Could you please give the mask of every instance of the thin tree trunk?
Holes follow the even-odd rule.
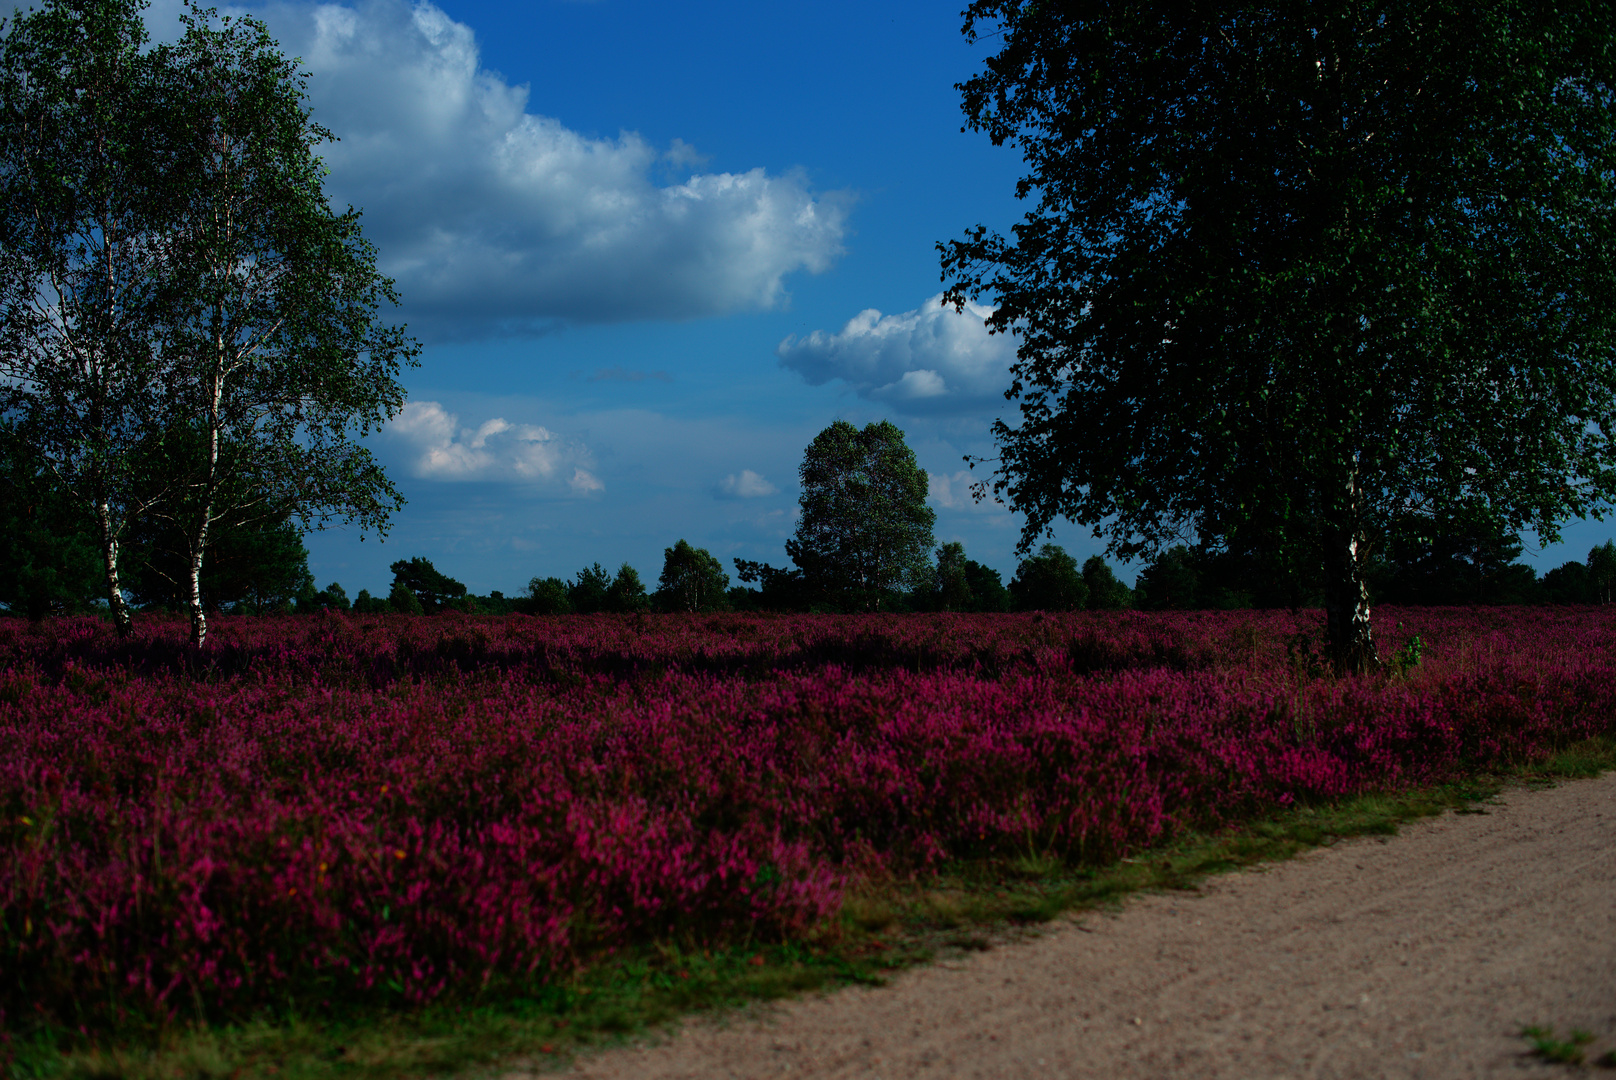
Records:
[[[132,632],[132,620],[122,594],[118,570],[118,538],[113,525],[110,505],[103,499],[97,505],[96,510],[101,529],[102,552],[109,605],[116,630],[120,637],[128,637]]]
[[[208,521],[211,514],[212,505],[210,500],[203,512],[199,529],[190,547],[189,569],[186,584],[186,601],[190,619],[192,643],[199,647],[205,643],[207,631],[206,613],[200,591],[200,575],[203,563],[208,530]]]
[[[1341,674],[1362,674],[1375,668],[1379,662],[1371,631],[1369,597],[1364,574],[1365,544],[1359,528],[1353,526],[1327,528],[1324,532],[1324,593],[1329,646],[1334,665]]]
[[[211,406],[209,412],[209,439],[205,486],[200,513],[189,547],[189,570],[186,585],[186,601],[190,617],[192,643],[199,647],[205,643],[207,628],[206,614],[200,590],[200,575],[207,545],[218,483],[220,386],[217,377],[213,386]]]

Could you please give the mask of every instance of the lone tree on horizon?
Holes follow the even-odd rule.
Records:
[[[840,419],[819,433],[806,450],[800,470],[801,514],[794,537],[786,542],[787,553],[800,568],[808,591],[850,610],[877,610],[886,595],[918,585],[929,571],[935,513],[926,504],[928,482],[899,428],[885,420],[858,428]]]
[[[1465,511],[1554,540],[1567,516],[1599,515],[1616,494],[1616,90],[1616,17],[1608,5],[1486,3],[1450,9],[1406,0],[1201,5],[1164,12],[1158,3],[1066,4],[979,0],[964,13],[966,38],[991,37],[1000,49],[961,89],[967,126],[1022,150],[1028,170],[1016,192],[1033,203],[1008,239],[979,226],[940,248],[948,304],[987,296],[997,304],[989,327],[1020,338],[1009,392],[1020,416],[994,423],[998,467],[984,485],[1027,518],[1020,549],[1027,552],[1058,516],[1093,527],[1119,556],[1152,555],[1194,534],[1205,544],[1256,547],[1321,567],[1330,645],[1339,670],[1364,671],[1376,663],[1365,577],[1371,553],[1389,527]]]

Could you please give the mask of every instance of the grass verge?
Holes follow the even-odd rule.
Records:
[[[112,1043],[48,1031],[11,1044],[10,1073],[18,1078],[80,1080],[215,1080],[396,1080],[403,1077],[476,1076],[517,1068],[540,1072],[561,1068],[575,1053],[610,1044],[695,1012],[719,1010],[857,982],[878,983],[895,970],[1015,938],[1064,913],[1110,908],[1137,891],[1192,890],[1208,876],[1288,857],[1350,837],[1395,834],[1403,823],[1447,812],[1486,813],[1486,804],[1509,785],[1543,786],[1616,768],[1616,738],[1579,743],[1546,762],[1408,792],[1368,795],[1327,806],[1295,809],[1213,835],[1192,835],[1103,868],[1072,867],[1034,852],[1016,859],[956,864],[922,880],[871,885],[849,897],[839,920],[804,941],[703,951],[666,943],[605,959],[563,984],[501,994],[484,1001],[444,1003],[411,1012],[366,1010],[311,1017],[292,1012],[242,1025],[129,1032]]]
[[[1573,1030],[1564,1041],[1558,1038],[1553,1028],[1544,1026],[1528,1026],[1520,1034],[1532,1044],[1534,1054],[1543,1060],[1551,1063],[1575,1065],[1584,1063],[1585,1047],[1594,1041],[1594,1036],[1587,1031]]]

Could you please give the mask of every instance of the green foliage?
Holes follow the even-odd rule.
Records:
[[[1540,584],[1540,599],[1550,603],[1577,604],[1610,603],[1616,581],[1616,542],[1606,540],[1605,544],[1596,546],[1590,550],[1587,563],[1570,561],[1545,574]]]
[[[1402,522],[1385,540],[1385,555],[1370,573],[1371,592],[1378,602],[1404,605],[1477,604],[1514,604],[1535,602],[1542,596],[1533,569],[1516,562],[1523,550],[1518,534],[1488,513],[1472,512]]]
[[[928,573],[935,513],[925,504],[929,486],[899,428],[886,421],[868,424],[861,431],[846,421],[837,421],[818,434],[807,449],[800,470],[802,511],[794,537],[787,542],[787,553],[800,569],[809,594],[846,610],[877,610],[885,600],[890,607],[894,594],[921,585]]]
[[[1194,553],[1184,545],[1177,545],[1163,553],[1144,568],[1136,580],[1134,598],[1136,606],[1143,610],[1185,610],[1198,608],[1200,577],[1198,563]]]
[[[1082,575],[1088,594],[1087,605],[1090,610],[1119,610],[1129,608],[1132,603],[1132,591],[1116,577],[1110,567],[1101,556],[1095,555],[1086,560],[1082,569]]]
[[[637,570],[625,562],[620,567],[607,590],[605,601],[605,610],[614,613],[631,613],[647,611],[651,606],[651,600]]]
[[[80,502],[65,495],[53,481],[39,457],[8,427],[0,427],[0,605],[34,619],[83,610],[91,599],[104,590],[95,523]]]
[[[26,441],[0,429],[0,554],[6,570],[0,577],[0,603],[36,616],[83,609],[105,590],[105,569],[97,550],[99,535],[93,518],[45,467]],[[262,614],[282,609],[311,584],[301,531],[286,519],[267,515],[249,523],[216,522],[210,532],[209,556],[200,573],[201,598],[206,610]],[[175,611],[183,605],[189,568],[189,541],[171,519],[152,512],[126,524],[118,551],[119,581],[137,605]],[[131,459],[140,466],[130,482],[137,493],[161,491],[164,457],[144,451]]]
[[[597,562],[591,566],[580,570],[569,587],[567,595],[573,610],[581,614],[589,614],[607,610],[608,594],[613,582],[612,576]]]
[[[401,587],[416,599],[421,610],[428,614],[436,613],[452,602],[466,596],[466,586],[436,570],[431,561],[421,557],[396,561],[389,566],[393,576],[393,593],[390,599],[396,610],[400,610],[395,599]]]
[[[489,615],[507,615],[519,610],[526,610],[526,598],[508,598],[499,590],[493,590],[484,596],[467,595],[462,601],[466,606],[467,613],[477,613]]]
[[[308,552],[303,543],[301,531],[291,520],[217,528],[210,542],[208,558],[203,564],[201,581],[204,601],[210,609],[227,605],[237,612],[266,613],[282,609],[311,576],[307,564]]]
[[[569,583],[557,578],[534,578],[529,581],[527,598],[519,602],[521,609],[533,614],[554,615],[573,613],[590,614],[603,612],[630,613],[649,610],[652,602],[637,571],[625,561],[614,576],[597,562],[579,571],[573,581]]]
[[[1551,1026],[1528,1026],[1522,1030],[1522,1037],[1528,1039],[1532,1045],[1534,1054],[1544,1060],[1556,1064],[1581,1064],[1585,1056],[1585,1047],[1596,1039],[1593,1034],[1582,1030],[1573,1030],[1565,1040],[1559,1039]]]
[[[410,615],[421,615],[425,613],[422,603],[415,593],[402,581],[396,577],[386,602],[387,610],[396,613]]]
[[[1088,588],[1074,558],[1058,545],[1046,543],[1037,553],[1021,561],[1016,574],[1009,587],[1015,608],[1021,610],[1070,611],[1083,609],[1088,601]]]
[[[1139,574],[1132,597],[1133,606],[1143,610],[1227,610],[1257,607],[1299,607],[1311,595],[1302,591],[1296,578],[1287,581],[1270,560],[1261,554],[1227,550],[1213,551],[1176,544],[1148,564]]]
[[[1420,635],[1416,633],[1409,640],[1397,653],[1393,661],[1393,666],[1399,673],[1404,673],[1417,666],[1423,661],[1425,646]]]
[[[380,531],[404,501],[371,454],[354,438],[376,428],[401,408],[400,363],[412,363],[420,347],[399,328],[378,323],[379,308],[398,302],[391,282],[375,271],[376,251],[360,234],[357,211],[332,212],[322,189],[325,169],[314,148],[334,137],[310,120],[301,65],[283,55],[261,21],[202,9],[181,15],[184,37],[152,52],[160,110],[146,149],[156,158],[164,220],[177,246],[164,270],[154,305],[164,344],[168,416],[200,434],[184,459],[185,494],[170,513],[184,525],[199,558],[212,523],[253,512],[254,503],[231,497],[237,490],[268,489],[272,503],[308,522],[347,521]],[[194,638],[206,631],[193,607]]]
[[[403,500],[357,436],[373,430],[402,407],[399,365],[413,362],[419,346],[400,329],[378,323],[377,311],[398,299],[359,230],[357,211],[332,212],[316,147],[333,136],[310,121],[302,73],[256,20],[198,8],[184,12],[182,39],[148,49],[136,0],[50,0],[10,28],[0,64],[0,249],[0,363],[7,415],[14,415],[66,489],[97,517],[111,603],[125,631],[117,580],[117,547],[131,522],[156,514],[185,540],[164,545],[185,559],[176,581],[191,611],[194,641],[204,640],[209,602],[198,573],[220,531],[295,518],[308,527],[339,519],[382,531]]]
[[[279,610],[312,586],[301,530],[285,519],[244,525],[215,524],[209,546],[210,556],[203,564],[200,575],[201,599],[206,611],[228,610],[243,613],[267,613]],[[168,610],[181,610],[186,601],[189,561],[185,536],[171,523],[147,517],[136,524],[122,553],[128,570],[126,584],[138,604]]]
[[[376,615],[388,613],[391,607],[388,599],[373,597],[367,589],[362,589],[353,601],[352,610],[355,615]],[[417,611],[420,605],[416,602]]]
[[[709,611],[723,609],[728,603],[729,579],[718,560],[705,549],[694,548],[683,538],[672,547],[665,549],[665,559],[655,599],[656,606],[662,611]]]
[[[1573,560],[1547,572],[1540,582],[1544,602],[1558,604],[1579,604],[1589,602],[1590,591],[1586,568],[1583,563]]]
[[[1023,0],[978,0],[965,10],[965,35],[997,42],[984,71],[960,85],[967,125],[1022,151],[1028,169],[1017,190],[1032,206],[1008,238],[979,227],[941,248],[949,301],[990,300],[992,326],[1020,338],[1011,389],[1016,419],[997,421],[994,493],[1025,516],[1024,551],[1060,516],[1102,530],[1117,555],[1155,554],[1186,533],[1242,551],[1265,549],[1320,576],[1336,663],[1358,671],[1374,665],[1365,577],[1372,538],[1401,519],[1481,506],[1511,530],[1529,526],[1551,541],[1564,518],[1597,512],[1616,496],[1616,216],[1616,65],[1610,11],[1593,5],[1474,4],[1463,18],[1432,18],[1426,4],[1387,0],[1355,7],[1248,2],[1187,8],[1166,19],[1156,4],[1050,5]]]
[[[299,599],[297,609],[299,613],[327,610],[346,613],[352,606],[343,587],[338,583],[332,582],[323,589]]]
[[[997,612],[1010,610],[1012,603],[1010,594],[1001,580],[999,572],[968,558],[961,543],[951,542],[938,548],[935,583],[928,607],[934,610],[970,612]]]
[[[939,610],[950,611],[974,611],[975,599],[966,567],[968,562],[962,542],[950,542],[939,548],[936,554],[937,561],[936,582],[936,602]]]
[[[559,578],[554,577],[544,578],[534,577],[528,582],[526,605],[524,609],[530,614],[541,615],[560,615],[572,613],[573,607],[566,582]]]
[[[1590,601],[1594,603],[1607,604],[1612,602],[1613,593],[1616,589],[1616,543],[1608,539],[1603,545],[1597,546],[1590,550],[1587,561],[1587,582]]]
[[[1586,566],[1578,561],[1566,562],[1538,579],[1531,567],[1515,561],[1523,552],[1517,535],[1486,519],[1405,522],[1403,529],[1382,541],[1382,553],[1370,563],[1365,579],[1375,602],[1401,606],[1533,604],[1579,604],[1600,602]],[[1317,589],[1306,587],[1304,579],[1285,580],[1283,570],[1261,555],[1224,550],[1211,552],[1179,545],[1162,553],[1140,572],[1133,605],[1145,610],[1299,607],[1317,605]]]
[[[1009,591],[1003,583],[999,571],[968,559],[965,566],[965,576],[971,591],[975,612],[1002,612],[1011,610],[1012,601]]]
[[[736,576],[744,584],[757,583],[760,587],[756,590],[739,587],[730,590],[729,599],[733,609],[739,611],[790,611],[805,610],[810,606],[809,593],[802,569],[789,570],[775,567],[767,563],[735,558]]]
[[[157,133],[157,79],[138,0],[53,0],[17,15],[0,41],[0,412],[41,459],[63,493],[93,519],[104,593],[121,634],[131,629],[118,577],[118,548],[127,525],[144,510],[133,488],[137,448],[164,416],[165,376],[153,314],[161,273],[172,261],[150,141]]]

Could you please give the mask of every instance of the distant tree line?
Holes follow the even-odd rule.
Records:
[[[1518,534],[1489,524],[1447,522],[1418,531],[1410,529],[1388,536],[1366,561],[1366,586],[1373,603],[1404,606],[1610,603],[1616,584],[1616,541],[1592,547],[1585,561],[1568,561],[1542,575],[1519,561],[1524,549]],[[1144,610],[1320,607],[1324,599],[1318,575],[1264,553],[1206,545],[1179,545],[1166,551],[1139,574],[1134,591],[1135,606]]]
[[[331,611],[361,614],[563,614],[743,611],[814,611],[971,612],[1318,607],[1323,595],[1314,560],[1214,543],[1171,547],[1143,569],[1130,589],[1099,555],[1079,561],[1052,542],[1021,559],[1008,584],[997,570],[970,558],[958,540],[935,546],[924,478],[898,429],[884,422],[860,429],[838,421],[808,447],[803,470],[803,510],[796,535],[786,546],[793,568],[736,558],[737,584],[713,554],[682,539],[666,549],[654,591],[628,562],[611,571],[597,561],[568,578],[535,576],[520,595],[476,595],[421,556],[395,561],[387,594],[350,596],[339,582],[317,589],[297,522],[288,516],[216,527],[200,577],[205,610],[252,614]],[[1436,521],[1384,537],[1370,562],[1369,587],[1375,603],[1422,605],[1610,602],[1616,586],[1616,542],[1592,548],[1585,562],[1568,562],[1540,577],[1521,562],[1521,538],[1488,519]],[[80,502],[50,483],[26,445],[0,429],[0,603],[14,613],[38,617],[106,609],[96,523]],[[120,550],[121,582],[138,609],[180,611],[187,607],[187,539],[172,522],[156,516],[133,523]]]

